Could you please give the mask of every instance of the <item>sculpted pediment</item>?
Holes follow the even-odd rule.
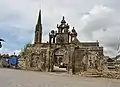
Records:
[[[64,49],[58,49],[55,53],[55,55],[64,55],[67,51]]]

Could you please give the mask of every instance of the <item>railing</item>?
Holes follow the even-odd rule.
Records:
[[[117,69],[115,68],[120,67],[120,62],[108,62],[107,65],[108,69]]]
[[[106,64],[110,65],[108,64],[113,65],[119,65],[120,63],[120,62],[109,62]]]

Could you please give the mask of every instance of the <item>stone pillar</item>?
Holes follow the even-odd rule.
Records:
[[[70,70],[70,54],[71,52],[69,48],[68,53],[68,59],[67,70],[68,74]]]
[[[53,43],[55,43],[55,36],[53,36]]]
[[[38,70],[42,71],[41,70],[41,53],[39,59],[37,62],[37,66]]]
[[[75,74],[75,51],[74,49],[72,60],[72,74]]]
[[[46,53],[44,51],[42,54],[42,58],[43,66],[42,64],[43,70],[44,71],[46,71]]]
[[[51,50],[50,59],[50,72],[53,72],[54,70],[54,55],[53,50]]]
[[[72,74],[75,74],[75,49],[74,45],[71,45],[71,52],[72,56],[71,54],[72,64]]]
[[[50,72],[50,46],[48,46],[47,55],[47,62],[48,72]]]

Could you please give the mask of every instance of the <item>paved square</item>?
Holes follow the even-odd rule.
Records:
[[[43,72],[39,72],[27,71],[8,69],[0,69],[0,87],[120,87],[120,80],[111,79],[99,78],[92,78],[77,76],[72,76],[65,74],[50,73],[46,72],[45,73]]]

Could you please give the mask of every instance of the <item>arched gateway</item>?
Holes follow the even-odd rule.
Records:
[[[65,48],[58,48],[54,50],[53,54],[54,58],[53,56],[54,59],[52,60],[54,61],[54,65],[59,67],[60,68],[67,68],[68,63],[69,59],[69,57],[68,50]]]
[[[21,69],[25,69],[29,70],[31,68],[35,68],[40,69],[38,68],[43,69],[40,71],[44,71],[46,70],[50,71],[54,70],[54,66],[63,67],[67,67],[68,72],[71,68],[72,69],[72,73],[75,73],[80,72],[85,70],[86,71],[90,68],[94,68],[95,63],[94,65],[95,60],[99,60],[98,61],[102,59],[104,55],[103,54],[103,47],[101,47],[100,48],[98,40],[97,42],[80,42],[77,37],[78,34],[75,28],[73,27],[71,30],[69,24],[67,23],[64,16],[63,17],[60,24],[57,24],[57,31],[55,30],[51,30],[51,32],[49,34],[49,41],[48,41],[45,43],[42,42],[42,30],[41,15],[41,11],[40,9],[37,25],[36,23],[35,34],[34,44],[30,44],[20,55],[19,61],[20,60],[19,65]],[[39,53],[35,52],[37,51],[41,53]],[[33,53],[33,55],[30,54]],[[97,55],[95,54],[98,53]],[[101,65],[100,63],[99,65]],[[44,68],[45,66],[45,70]],[[43,51],[45,52],[42,52]],[[90,67],[89,66],[90,64]]]

